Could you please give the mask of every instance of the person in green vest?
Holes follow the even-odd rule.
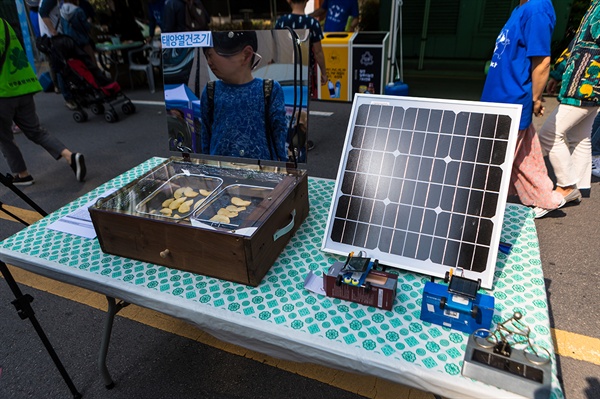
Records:
[[[43,90],[12,27],[2,18],[0,18],[0,149],[5,158],[12,173],[14,185],[25,186],[33,184],[34,180],[28,171],[22,154],[14,140],[12,127],[13,121],[28,139],[41,146],[56,159],[64,158],[75,174],[78,181],[83,181],[86,174],[86,168],[83,154],[71,152],[63,143],[48,133],[40,124],[36,111],[33,95]]]

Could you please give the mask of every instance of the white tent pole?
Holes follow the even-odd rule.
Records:
[[[402,38],[403,34],[403,23],[402,14],[403,0],[397,0],[398,4],[397,13],[398,11],[398,17],[397,21],[399,28],[399,40],[400,52],[399,59],[400,69],[399,73],[401,82],[404,82],[403,77],[403,42]]]
[[[402,15],[401,11],[403,3],[403,0],[393,0],[391,13],[390,28],[391,37],[388,56],[388,84],[399,78],[403,82],[403,60],[402,37]],[[398,59],[396,54],[398,43],[399,41],[400,53],[399,62],[400,66],[398,66]]]
[[[387,83],[392,83],[395,79],[395,63],[396,39],[397,41],[395,23],[396,19],[396,0],[391,1],[392,8],[390,11],[391,16],[390,23],[390,39],[388,51],[387,61],[387,65],[388,77],[386,75]]]
[[[428,36],[428,25],[429,21],[430,11],[431,0],[426,0],[422,28],[421,37],[421,41],[419,55],[418,70],[422,70],[424,61],[425,49]]]

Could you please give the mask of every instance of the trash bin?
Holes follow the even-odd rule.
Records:
[[[350,66],[349,58],[351,50],[350,51],[351,41],[357,33],[347,32],[331,32],[324,34],[324,38],[321,42],[324,54],[328,79],[327,85],[323,86],[319,84],[318,98],[323,100],[344,101],[351,101],[353,95],[351,91]],[[320,81],[320,70],[317,80]]]
[[[387,62],[389,32],[358,32],[352,40],[351,47],[352,54],[351,58],[352,96],[357,93],[383,94],[385,84],[384,80],[387,75]]]

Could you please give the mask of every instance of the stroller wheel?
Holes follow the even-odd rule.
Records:
[[[122,110],[124,114],[129,115],[135,113],[136,109],[134,104],[130,102],[129,102],[122,104]]]
[[[90,106],[90,110],[91,110],[93,114],[98,115],[103,114],[105,110],[103,105],[101,104],[93,104]]]
[[[82,123],[86,121],[87,121],[88,117],[87,113],[85,111],[81,110],[78,110],[73,113],[73,119],[78,123]]]
[[[110,111],[106,111],[104,115],[105,120],[110,123],[114,123],[114,122],[118,121],[118,116],[116,112],[112,110],[108,110]]]

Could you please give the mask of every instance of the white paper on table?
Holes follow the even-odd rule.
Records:
[[[311,271],[310,271],[306,277],[304,283],[304,288],[312,292],[323,295],[327,295],[323,287],[323,278],[318,276]]]
[[[92,239],[96,237],[96,232],[94,228],[88,208],[96,203],[99,198],[106,197],[118,189],[114,188],[107,191],[97,197],[74,211],[54,222],[48,225],[48,229],[54,230],[87,238]]]

